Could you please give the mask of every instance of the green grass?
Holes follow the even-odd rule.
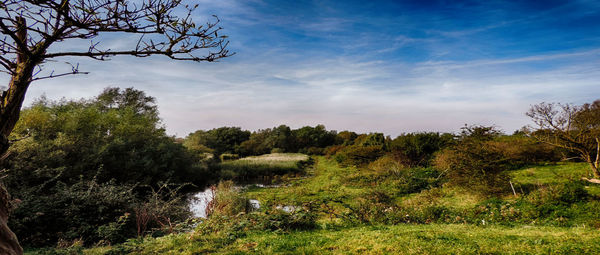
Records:
[[[231,250],[223,253],[235,253],[235,251],[248,251],[250,246],[255,251],[268,254],[415,254],[447,254],[451,253],[462,254],[486,253],[490,254],[517,253],[529,253],[536,254],[543,253],[570,254],[595,253],[600,246],[600,233],[591,229],[572,229],[519,227],[515,228],[493,227],[478,227],[466,225],[433,225],[424,225],[370,226],[342,229],[337,231],[323,230],[308,232],[297,232],[285,235],[270,233],[257,233],[241,239],[230,246]]]
[[[294,175],[301,174],[310,163],[310,159],[307,155],[295,153],[275,153],[259,156],[248,157],[236,160],[225,161],[220,164],[221,170],[221,177],[225,179],[234,179],[240,181],[246,181],[267,176],[294,174]]]
[[[228,232],[224,230],[204,235],[198,233],[188,233],[155,238],[131,240],[126,244],[113,247],[101,247],[84,250],[84,254],[104,254],[112,249],[112,254],[246,254],[250,253],[263,254],[596,254],[600,248],[600,231],[589,225],[600,226],[591,220],[597,219],[595,202],[582,202],[572,205],[560,207],[558,212],[575,213],[575,227],[532,226],[525,222],[504,225],[446,224],[402,224],[394,225],[346,224],[341,221],[329,220],[322,213],[318,228],[313,230],[284,232],[254,231]],[[322,157],[316,157],[314,166],[306,169],[306,176],[293,178],[281,187],[260,188],[255,186],[245,190],[243,195],[252,199],[258,199],[263,206],[276,205],[294,205],[311,202],[338,201],[345,203],[354,203],[376,189],[392,189],[393,180],[373,178],[382,173],[366,169],[348,168],[339,167],[335,161]],[[443,206],[458,212],[470,211],[487,198],[471,192],[466,188],[442,186],[421,191],[417,193],[395,197],[393,203],[406,207]],[[586,175],[588,166],[583,163],[560,163],[549,165],[532,166],[511,172],[512,182],[517,186],[539,187],[575,181]],[[282,157],[272,155],[232,161],[225,163],[246,165],[255,164],[289,164],[293,155]],[[585,189],[594,194],[600,194],[600,185],[590,185]],[[361,178],[380,181],[362,183],[354,181]],[[516,203],[517,199],[511,194],[503,199]],[[339,206],[335,210],[341,212],[346,208]],[[548,216],[548,220],[553,221],[553,217]],[[555,225],[550,222],[542,225]],[[528,208],[514,207],[519,210]]]
[[[511,176],[516,183],[527,184],[548,184],[561,183],[580,179],[581,178],[587,176],[589,169],[589,165],[586,163],[561,163],[529,167],[511,172]]]
[[[438,224],[416,225],[401,224],[393,226],[365,226],[336,229],[325,229],[313,231],[299,231],[288,233],[252,232],[232,242],[223,243],[211,236],[199,237],[192,233],[175,235],[140,241],[130,242],[128,249],[116,247],[115,251],[127,251],[133,254],[198,254],[202,253],[221,254],[245,254],[249,253],[264,254],[596,254],[600,247],[600,232],[594,229],[584,228],[534,227],[527,226],[515,227],[461,225],[451,224]],[[105,254],[107,247],[86,250],[83,254]]]
[[[510,172],[513,181],[517,186],[518,191],[518,185],[532,185],[537,186],[570,182],[579,180],[583,177],[588,177],[590,170],[589,164],[581,162],[577,163],[568,162],[562,162],[560,163],[528,167]],[[600,185],[594,184],[589,184],[586,188],[590,194],[600,196]]]
[[[292,204],[296,204],[305,202],[329,200],[350,200],[361,194],[365,193],[367,189],[348,185],[343,181],[350,176],[356,174],[359,170],[353,167],[347,168],[340,168],[335,161],[327,159],[323,157],[317,157],[315,160],[315,166],[307,172],[309,178],[301,178],[293,181],[286,186],[275,188],[249,188],[246,192],[247,197],[258,200],[263,204],[269,201],[275,201]]]

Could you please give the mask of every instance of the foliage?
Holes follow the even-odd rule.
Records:
[[[492,127],[477,127],[465,127],[459,141],[454,145],[445,149],[436,156],[435,163],[436,168],[445,172],[450,184],[462,186],[487,194],[493,194],[507,190],[509,177],[506,172],[510,167],[510,161],[504,157],[502,149],[490,142],[501,134]]]
[[[336,137],[336,144],[340,144],[345,146],[348,145],[352,145],[357,138],[358,138],[358,134],[354,132],[348,131],[342,131],[338,133]]]
[[[13,145],[9,155],[2,165],[8,169],[9,177],[5,181],[11,189],[36,186],[46,182],[62,181],[67,184],[75,183],[81,178],[88,180],[95,178],[100,184],[113,179],[118,183],[145,185],[153,185],[161,181],[179,182],[202,181],[200,176],[195,176],[193,165],[194,159],[185,148],[166,135],[165,130],[161,127],[153,99],[142,92],[131,89],[120,90],[116,88],[108,88],[94,100],[51,102],[43,98],[29,108],[23,110],[23,115],[13,134],[15,138],[24,138]]]
[[[13,213],[10,225],[23,242],[31,246],[47,246],[55,244],[60,240],[73,240],[82,238],[85,243],[91,244],[107,238],[111,241],[119,241],[135,235],[134,226],[129,216],[132,212],[131,207],[136,201],[132,186],[116,185],[112,183],[99,184],[93,181],[82,181],[70,186],[60,182],[48,188],[46,192],[41,192],[39,187],[30,187],[12,191],[14,196],[20,198],[21,202]]]
[[[516,134],[509,136],[500,136],[489,142],[487,142],[502,152],[505,158],[509,161],[513,168],[522,167],[526,165],[538,164],[546,162],[557,162],[561,160],[562,156],[562,151],[548,144],[542,143],[531,137],[520,134]]]
[[[336,131],[327,131],[323,125],[318,125],[314,127],[307,126],[293,130],[289,127],[285,125],[281,125],[277,127],[259,130],[251,134],[250,139],[244,142],[240,145],[242,154],[246,156],[251,155],[260,155],[270,153],[297,152],[312,155],[319,155],[323,153],[323,149],[338,142]]]
[[[304,173],[305,169],[312,164],[311,163],[310,159],[307,155],[299,154],[274,153],[260,156],[247,157],[236,160],[222,162],[219,166],[220,168],[220,178],[230,180],[235,180],[244,182],[289,174],[290,175],[296,175]]]
[[[306,178],[295,179],[280,187],[253,187],[238,190],[230,197],[259,199],[262,208],[256,212],[237,211],[226,215],[212,217],[201,223],[194,233],[133,240],[110,248],[116,254],[122,252],[141,254],[172,253],[182,254],[215,253],[291,253],[301,250],[310,253],[351,253],[362,254],[371,252],[424,253],[434,251],[441,252],[474,253],[483,251],[537,253],[554,252],[594,253],[600,219],[597,209],[600,201],[588,192],[594,187],[583,186],[588,183],[570,179],[565,175],[555,175],[556,182],[544,182],[518,191],[517,195],[494,197],[471,195],[472,189],[443,185],[443,180],[436,180],[440,173],[430,168],[407,168],[388,155],[362,168],[342,168],[333,160],[315,156],[316,165]],[[555,165],[540,166],[534,169],[555,169],[560,173],[567,171],[578,173],[584,170],[580,163],[563,163]],[[296,205],[297,210],[290,213],[279,211],[277,205]],[[521,173],[513,179],[517,188],[524,181],[534,182]],[[399,193],[406,181],[409,187],[418,187],[409,194]],[[404,247],[397,247],[399,242],[407,243]],[[241,205],[246,203],[246,199],[240,199]],[[531,171],[527,168],[514,172]],[[422,184],[425,179],[429,184]]]
[[[335,159],[340,165],[345,166],[363,166],[375,160],[384,154],[382,146],[349,146],[335,153]]]
[[[70,240],[81,238],[86,245],[100,241],[119,242],[135,235],[137,215],[136,206],[146,204],[144,208],[163,211],[151,215],[167,215],[168,219],[153,218],[154,224],[148,227],[171,227],[175,221],[181,220],[186,216],[176,213],[174,208],[186,208],[180,203],[171,203],[174,199],[151,197],[154,189],[161,189],[161,183],[168,182],[180,185],[192,181],[200,185],[204,181],[200,167],[193,165],[194,159],[183,146],[167,135],[161,126],[153,98],[140,91],[129,89],[108,88],[95,99],[88,100],[51,102],[43,98],[23,111],[23,116],[12,134],[16,138],[22,138],[12,146],[3,164],[7,171],[7,176],[4,180],[14,197],[22,201],[15,210],[12,225],[19,237],[31,246],[50,245],[61,239]]]
[[[203,254],[207,253],[224,254],[246,254],[250,253],[271,254],[434,254],[503,254],[507,253],[522,254],[596,254],[600,246],[597,241],[600,236],[597,230],[583,227],[573,228],[525,226],[516,227],[492,226],[480,226],[465,224],[401,224],[399,225],[366,225],[329,229],[320,229],[309,231],[295,231],[283,234],[278,231],[246,231],[243,236],[234,236],[230,239],[226,239],[218,232],[208,232],[201,234],[184,234],[168,236],[157,239],[145,239],[141,241],[131,242],[125,245],[112,247],[116,254],[130,253],[141,254]],[[86,254],[95,254],[100,248],[85,250]]]
[[[316,148],[324,148],[331,145],[335,144],[336,142],[337,135],[335,131],[327,131],[324,125],[318,125],[314,127],[306,126],[292,131],[294,138],[294,150],[301,153],[305,153],[313,155],[321,155],[322,151]]]
[[[230,181],[223,181],[219,182],[217,186],[213,188],[214,198],[207,207],[207,215],[211,217],[216,216],[234,216],[247,211],[248,207],[247,203],[248,199],[241,194],[238,187],[235,187],[233,182],[229,180]]]
[[[533,121],[537,127],[530,133],[537,139],[548,144],[566,149],[577,154],[581,160],[588,162],[595,177],[600,177],[600,100],[597,100],[590,104],[588,103],[578,106],[566,104],[542,103],[532,106],[527,114]]]
[[[197,153],[212,152],[217,155],[225,153],[235,154],[241,152],[239,147],[241,143],[249,139],[250,135],[250,131],[244,131],[237,127],[222,127],[213,129],[207,131],[199,130],[188,135],[185,139],[183,144],[189,149]]]
[[[390,149],[395,157],[404,164],[410,166],[428,166],[430,161],[433,157],[434,153],[453,143],[454,135],[446,133],[443,134],[430,132],[431,133],[410,133],[401,135],[390,142]]]

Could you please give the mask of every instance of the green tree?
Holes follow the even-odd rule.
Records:
[[[239,153],[239,148],[240,144],[249,139],[251,134],[249,131],[243,130],[239,127],[219,127],[221,128],[212,129],[207,131],[199,130],[188,135],[183,144],[190,149],[205,152],[204,147],[211,149],[216,155],[220,155],[224,153]]]
[[[307,151],[311,148],[324,148],[331,145],[335,144],[337,136],[337,132],[333,131],[327,131],[324,125],[318,125],[314,127],[307,126],[291,131],[295,141],[294,143],[295,151]]]
[[[464,126],[458,140],[453,145],[446,148],[436,155],[434,162],[436,168],[443,171],[451,184],[465,187],[486,194],[494,194],[506,190],[509,178],[505,171],[511,168],[511,161],[503,154],[503,148],[492,142],[503,134],[494,127],[478,126]]]
[[[12,135],[16,139],[22,139],[14,144],[5,159],[4,166],[9,169],[6,181],[10,187],[31,186],[46,181],[50,178],[68,183],[73,183],[83,176],[87,180],[94,178],[101,183],[113,179],[120,183],[126,183],[142,185],[151,185],[169,179],[173,182],[186,182],[194,179],[192,167],[193,158],[181,144],[176,143],[172,137],[167,136],[161,125],[153,98],[146,96],[143,92],[132,89],[121,90],[114,88],[108,88],[94,100],[50,102],[42,99],[23,111],[22,118]],[[127,103],[108,103],[106,99],[110,94],[120,98],[133,93],[140,95],[137,100],[131,100]]]
[[[96,98],[89,100],[52,102],[42,98],[25,110],[11,137],[18,141],[10,148],[2,166],[8,170],[4,183],[22,203],[15,211],[16,218],[9,224],[31,245],[46,245],[58,238],[76,238],[80,236],[89,242],[98,240],[97,227],[104,224],[109,224],[126,212],[134,214],[130,199],[143,197],[153,189],[158,189],[161,182],[182,183],[204,181],[193,166],[194,159],[184,147],[166,134],[160,122],[154,99],[135,89],[108,88]],[[107,196],[101,199],[97,195],[101,193]]]
[[[587,103],[580,106],[568,104],[542,103],[532,106],[526,114],[532,119],[536,126],[532,128],[529,133],[538,140],[545,143],[568,150],[577,154],[580,159],[588,163],[592,173],[595,178],[600,178],[600,100],[597,100],[592,103]],[[600,180],[591,180],[600,183]]]
[[[454,135],[446,133],[444,134],[430,132],[428,133],[415,133],[403,134],[399,136],[392,141],[390,146],[395,158],[401,161],[401,162],[410,166],[427,166],[433,157],[434,153],[453,143]]]
[[[0,31],[3,35],[0,39],[0,68],[11,77],[7,89],[0,96],[0,154],[4,154],[9,148],[9,137],[19,119],[21,107],[29,86],[33,81],[43,79],[81,73],[77,65],[72,65],[68,72],[43,71],[43,65],[67,57],[86,57],[99,60],[106,60],[113,56],[124,55],[142,57],[161,55],[177,60],[204,61],[212,61],[232,55],[228,52],[226,37],[217,35],[221,28],[217,26],[218,20],[204,24],[193,22],[191,13],[198,5],[191,6],[183,5],[180,0],[144,1],[99,0],[95,1],[80,1],[58,0],[48,1],[26,0],[5,0],[0,5]],[[22,254],[22,250],[15,236],[6,226],[9,210],[9,197],[4,188],[0,190],[0,254]],[[102,48],[99,43],[103,34],[124,34],[140,36],[137,44],[117,49]],[[92,45],[81,50],[67,50],[59,44],[84,40],[82,45]],[[183,7],[184,15],[180,17],[176,16]]]

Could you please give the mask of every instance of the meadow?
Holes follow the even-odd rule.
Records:
[[[305,167],[311,163],[310,159],[307,155],[296,153],[274,153],[257,156],[253,156],[245,157],[240,159],[223,161],[219,164],[221,176],[222,179],[233,179],[239,182],[272,182],[275,176],[292,175],[300,175],[304,173]]]
[[[427,186],[418,191],[407,193],[401,184],[415,181],[404,178],[377,178],[384,173],[368,168],[340,167],[333,159],[314,157],[314,165],[306,169],[305,175],[286,179],[281,186],[253,186],[238,192],[234,196],[259,200],[263,206],[260,211],[226,215],[216,215],[201,223],[194,231],[155,238],[149,237],[130,240],[124,244],[86,248],[76,245],[66,249],[33,251],[28,254],[72,253],[77,254],[244,254],[250,253],[267,254],[595,254],[600,247],[599,217],[597,209],[597,186],[582,186],[588,192],[583,200],[559,198],[572,191],[553,187],[579,181],[571,177],[586,171],[586,165],[581,163],[562,163],[527,166],[510,172],[512,180],[518,191],[516,196],[511,193],[492,199],[468,190],[437,183],[425,174]],[[290,158],[278,154],[242,160],[246,164]],[[295,205],[302,208],[288,214],[275,208],[282,205]],[[431,170],[414,168],[417,174]],[[548,199],[557,199],[556,203],[546,203]],[[381,216],[373,208],[385,211]],[[305,159],[298,154],[295,159]],[[549,189],[546,193],[538,191]],[[554,173],[552,178],[545,177]]]

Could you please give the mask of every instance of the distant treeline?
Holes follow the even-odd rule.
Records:
[[[554,160],[566,152],[557,150],[547,145],[542,144],[520,131],[510,135],[503,134],[492,127],[476,126],[467,126],[463,128],[463,132],[458,134],[433,132],[425,132],[405,133],[393,138],[380,133],[361,134],[350,131],[343,131],[327,130],[324,125],[308,126],[296,129],[292,129],[285,125],[264,129],[253,132],[236,127],[222,127],[209,130],[199,130],[192,133],[181,141],[190,151],[202,158],[213,154],[216,158],[227,159],[278,152],[295,153],[303,153],[311,155],[322,155],[335,156],[337,161],[344,165],[358,165],[370,162],[386,154],[390,154],[408,166],[428,166],[433,158],[435,153],[445,148],[456,144],[466,136],[485,137],[507,146],[506,150],[519,151],[528,150],[532,153],[519,161],[533,161]]]

